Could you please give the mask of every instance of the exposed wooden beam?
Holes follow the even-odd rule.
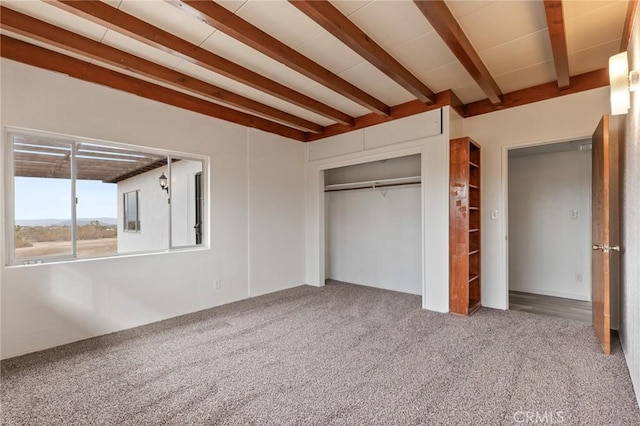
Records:
[[[46,0],[46,2],[59,7],[69,12],[147,44],[177,56],[244,84],[343,124],[349,125],[353,123],[354,118],[334,108],[267,78],[256,72],[252,71],[150,24],[100,1],[94,1]]]
[[[298,0],[290,0],[290,3],[300,10],[330,33],[415,96],[421,101],[427,103],[435,102],[435,95],[428,87],[374,41],[330,3],[325,0],[312,0],[308,1]]]
[[[4,35],[0,35],[0,56],[19,62],[41,68],[66,74],[75,78],[121,90],[149,99],[195,112],[249,127],[258,129],[300,141],[305,141],[307,133],[290,127],[206,101],[174,90],[138,79],[42,48],[15,39]]]
[[[493,105],[500,105],[502,102],[501,98],[502,92],[471,43],[443,0],[414,0],[414,2],[441,38],[479,86]]]
[[[4,7],[0,5],[0,24],[3,29],[77,53],[123,69],[134,71],[142,75],[153,78],[176,87],[205,96],[227,105],[231,105],[269,119],[275,119],[285,124],[315,133],[319,133],[323,130],[323,126],[282,111],[186,75],[82,36]]]
[[[622,52],[627,50],[628,45],[632,32],[635,15],[638,9],[638,0],[628,0],[627,10],[626,15],[625,22],[623,30],[619,52]]]
[[[550,37],[558,86],[561,89],[567,88],[570,84],[570,80],[568,60],[568,56],[562,0],[544,0],[544,5],[549,36]]]
[[[390,114],[390,107],[374,97],[350,83],[263,31],[213,1],[193,0],[168,0],[166,1],[194,16],[202,21],[279,62],[374,112],[387,116]]]
[[[609,85],[608,69],[602,69],[570,77],[571,82],[568,89],[561,90],[556,82],[551,82],[528,88],[508,93],[503,95],[503,106],[495,106],[486,100],[476,102],[465,105],[465,117],[469,117],[523,105],[589,90]]]
[[[355,126],[351,127],[338,124],[327,126],[322,134],[309,135],[307,141],[309,142],[332,136],[350,132],[356,130],[399,119],[440,108],[450,105],[453,100],[452,96],[455,96],[452,91],[446,90],[435,95],[435,102],[431,104],[427,104],[419,100],[415,100],[391,107],[391,116],[385,117],[372,113],[356,118]]]

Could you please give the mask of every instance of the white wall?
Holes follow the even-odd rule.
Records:
[[[636,91],[631,93],[631,108],[626,120],[626,128],[620,146],[621,160],[621,290],[620,337],[637,398],[640,402],[640,245],[640,92]],[[640,70],[640,14],[636,14],[632,35],[628,49],[630,69]]]
[[[252,148],[248,163],[249,182],[250,272],[249,296],[255,296],[302,284],[304,283],[304,253],[305,249],[304,230],[300,226],[304,219],[305,212],[304,179],[299,177],[304,175],[304,144],[300,143],[293,143],[277,136],[250,129],[249,136]]]
[[[420,295],[422,294],[422,246],[421,191],[419,186],[359,190],[327,193],[325,201],[328,205],[327,231],[328,239],[328,271],[327,278]]]
[[[591,301],[591,151],[573,150],[544,154],[509,157],[508,170],[508,185],[509,285],[511,290]],[[572,219],[572,210],[577,210],[577,216]]]
[[[118,199],[117,203],[118,213],[117,227],[118,231],[117,238],[117,253],[131,253],[158,250],[167,250],[169,246],[169,213],[168,194],[159,187],[158,178],[161,173],[168,175],[167,167],[165,166],[127,179],[118,183]],[[140,225],[140,231],[125,231],[123,213],[123,194],[138,190],[138,205]]]
[[[423,181],[421,188],[421,218],[422,223],[421,248],[423,308],[448,313],[448,168],[449,159],[448,126],[441,125],[448,122],[449,107],[352,132],[307,144],[306,187],[306,216],[307,220],[306,237],[306,271],[307,283],[319,286],[324,285],[325,273],[325,225],[324,170],[351,165],[421,153],[421,174]]]
[[[482,302],[484,306],[502,309],[508,309],[507,262],[506,240],[507,236],[507,224],[505,220],[507,189],[506,185],[507,161],[507,147],[528,146],[546,143],[590,138],[603,114],[609,114],[609,89],[606,87],[597,89],[464,119],[463,132],[482,145],[482,253]],[[491,220],[490,210],[497,210],[498,214],[497,220]]]
[[[171,247],[192,246],[196,244],[195,226],[196,224],[195,216],[196,206],[195,179],[196,173],[203,173],[203,162],[198,160],[182,159],[171,164],[171,181],[169,182],[171,201]],[[159,185],[158,179],[161,171],[157,171],[150,176],[153,180],[157,191],[165,195],[164,201],[166,204],[166,192],[162,191]],[[205,186],[202,190],[206,190],[206,174],[203,174],[203,182]],[[204,222],[203,229],[205,233],[209,224]],[[203,216],[207,213],[203,211]]]
[[[196,173],[202,172],[202,161],[196,161],[183,159],[172,164],[170,187],[171,204],[168,203],[169,194],[160,188],[158,178],[163,174],[169,176],[168,166],[164,166],[132,177],[118,183],[118,217],[117,221],[118,231],[117,252],[121,254],[148,251],[167,250],[170,244],[169,239],[169,209],[171,209],[171,247],[195,246],[195,185],[194,181]],[[125,231],[123,224],[123,194],[132,191],[139,191],[139,209],[140,231]]]
[[[303,163],[304,144],[168,106],[131,95],[2,59],[1,90],[2,126],[13,126],[202,155],[210,158],[210,186],[207,195],[210,229],[205,231],[209,234],[210,248],[144,255],[136,255],[27,266],[1,267],[1,353],[4,358],[143,324],[245,298],[252,295],[305,283]],[[277,207],[262,209],[261,205],[272,201]],[[216,278],[223,282],[220,290],[213,289]],[[274,238],[286,226],[286,236]],[[6,259],[5,247],[2,243],[2,258]],[[281,188],[282,182],[297,182]],[[3,197],[0,201],[3,213],[5,206]]]

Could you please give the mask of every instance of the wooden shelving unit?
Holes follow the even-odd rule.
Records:
[[[481,307],[481,254],[480,250],[481,232],[481,217],[480,146],[468,137],[455,139],[450,141],[450,213],[449,236],[450,243],[449,270],[449,308],[451,313],[468,316]]]

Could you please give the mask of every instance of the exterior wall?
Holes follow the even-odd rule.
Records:
[[[3,147],[6,143],[5,125],[99,140],[126,143],[174,152],[185,152],[209,158],[206,198],[209,229],[205,230],[207,245],[201,248],[150,254],[124,255],[108,258],[12,267],[1,266],[1,356],[5,358],[156,321],[265,293],[304,284],[304,238],[305,234],[304,201],[304,144],[151,101],[128,94],[3,59],[1,63],[1,116]],[[6,178],[2,174],[0,208],[5,211],[4,188]],[[158,192],[156,175],[153,190]],[[6,259],[4,243],[1,258]],[[222,288],[215,288],[218,279]],[[2,242],[6,230],[2,227]]]
[[[167,250],[169,246],[169,206],[166,193],[159,188],[158,178],[161,173],[168,174],[166,166],[161,168],[147,172],[118,183],[118,218],[117,222],[118,232],[118,254],[139,252]],[[123,194],[139,190],[138,201],[140,231],[124,231],[124,211]]]
[[[171,220],[171,247],[195,246],[195,186],[194,182],[196,173],[202,172],[202,161],[183,160],[172,163],[171,181],[168,183],[171,190],[171,203],[168,203],[169,195],[160,188],[158,179],[162,173],[169,177],[168,167],[164,166],[127,179],[118,183],[118,253],[132,253],[148,251],[167,250],[169,246],[169,220]],[[124,216],[123,195],[131,191],[139,191],[139,207],[140,231],[134,232],[124,230]],[[171,208],[171,216],[168,215]]]
[[[620,181],[621,191],[621,305],[620,326],[620,337],[637,398],[640,402],[640,245],[640,102],[640,91],[631,92],[631,107],[626,119],[626,128],[620,143],[621,163],[621,177]],[[628,50],[630,70],[640,70],[640,13],[636,13],[633,31]]]

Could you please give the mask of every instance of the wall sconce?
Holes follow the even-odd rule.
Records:
[[[168,195],[169,191],[168,180],[166,176],[165,176],[163,172],[159,178],[159,184],[161,188],[162,189],[166,191]]]
[[[640,74],[636,69],[629,72],[628,63],[627,52],[622,52],[609,58],[610,97],[611,103],[611,114],[614,115],[626,114],[630,107],[630,92],[635,91],[640,85]]]

